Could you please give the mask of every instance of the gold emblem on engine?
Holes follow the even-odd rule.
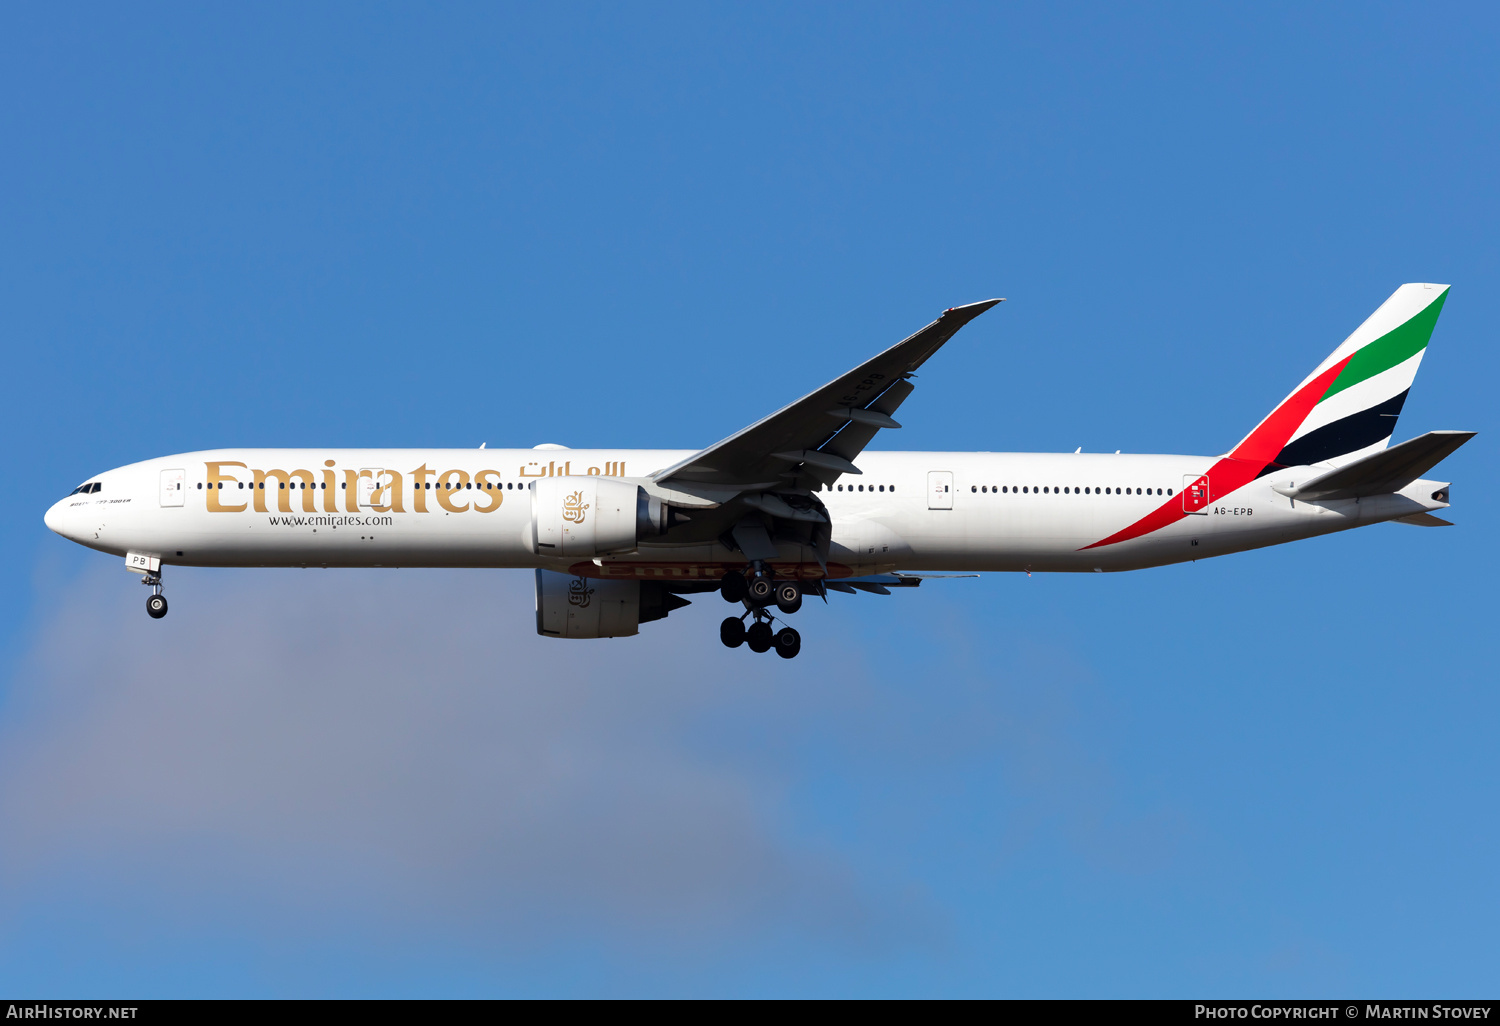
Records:
[[[577,491],[567,496],[563,503],[563,519],[570,522],[580,524],[585,521],[585,512],[590,506],[583,502],[582,491]]]
[[[589,587],[586,578],[578,577],[569,582],[569,591],[568,600],[570,605],[585,608],[589,606],[594,589]]]

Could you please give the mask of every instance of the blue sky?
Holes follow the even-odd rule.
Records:
[[[0,600],[0,991],[42,995],[1463,995],[1495,990],[1497,883],[1495,408],[1497,17],[1487,5],[1028,6],[896,5],[358,6],[16,7],[0,14],[0,311],[7,386],[0,422],[13,485],[0,519],[13,579]],[[1220,453],[1232,445],[1402,281],[1454,283],[1397,435],[1460,427],[1481,435],[1442,466],[1454,483],[1453,529],[1393,526],[1127,576],[989,577],[805,609],[803,656],[769,663],[718,647],[716,601],[701,599],[633,640],[563,645],[533,636],[528,575],[518,572],[180,570],[170,575],[171,617],[149,622],[133,577],[42,528],[45,507],[94,472],[141,458],[220,445],[705,445],[809,390],[962,301],[1009,297],[930,361],[903,412],[900,448]]]

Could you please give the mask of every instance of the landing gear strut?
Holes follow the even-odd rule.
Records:
[[[162,592],[162,579],[159,572],[149,572],[143,575],[141,583],[152,588],[152,592],[147,601],[147,611],[149,616],[154,619],[161,619],[168,613],[168,604]]]

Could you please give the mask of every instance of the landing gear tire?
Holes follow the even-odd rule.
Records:
[[[728,571],[721,577],[721,595],[727,602],[738,603],[743,601],[747,594],[747,584],[743,574],[737,571]]]
[[[800,587],[795,582],[784,582],[775,587],[775,601],[781,613],[789,615],[795,613],[802,607],[802,595]]]
[[[149,616],[155,619],[161,619],[168,613],[168,603],[164,596],[155,594],[148,597],[147,604],[147,611]]]
[[[786,659],[794,658],[800,651],[800,634],[794,629],[790,627],[784,627],[774,635],[774,647],[779,656]]]
[[[721,642],[728,648],[737,648],[745,642],[747,632],[742,620],[736,617],[729,617],[721,622],[720,631]]]
[[[752,603],[758,606],[764,606],[773,600],[775,589],[773,581],[766,577],[756,577],[748,583],[748,596]]]
[[[763,653],[769,650],[774,645],[774,638],[770,625],[763,621],[758,621],[747,629],[745,637],[749,648],[754,652]]]

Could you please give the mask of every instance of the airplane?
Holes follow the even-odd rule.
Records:
[[[551,638],[622,638],[690,603],[684,596],[717,592],[736,609],[719,627],[723,644],[793,658],[801,649],[800,633],[786,622],[810,595],[886,593],[937,577],[996,572],[1120,572],[1208,558],[1383,522],[1450,527],[1433,513],[1450,505],[1450,484],[1420,477],[1475,435],[1467,431],[1433,431],[1390,446],[1394,428],[1448,293],[1447,284],[1403,284],[1237,445],[1220,456],[1110,454],[868,451],[878,433],[902,427],[893,417],[915,388],[913,374],[964,326],[1003,299],[953,307],[918,332],[795,402],[702,450],[576,449],[549,443],[526,449],[218,449],[145,460],[92,476],[45,512],[45,526],[65,538],[120,558],[151,589],[146,611],[158,620],[168,612],[161,579],[164,567],[435,567],[522,568],[534,570],[537,633]]]

